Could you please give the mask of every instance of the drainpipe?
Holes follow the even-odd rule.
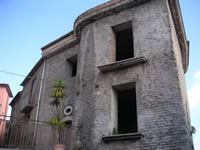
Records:
[[[37,108],[35,121],[36,121],[34,128],[34,133],[33,137],[32,146],[34,146],[36,135],[37,128],[38,122],[39,110],[40,106],[41,96],[43,84],[44,76],[46,65],[46,60],[44,57],[44,62],[42,74],[40,85],[40,88],[38,98]]]

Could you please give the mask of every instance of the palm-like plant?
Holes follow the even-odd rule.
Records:
[[[56,133],[56,138],[57,142],[61,143],[61,135],[62,129],[66,127],[66,125],[62,122],[63,116],[63,112],[62,114],[63,108],[63,101],[65,97],[67,97],[66,91],[67,87],[64,82],[63,79],[59,79],[52,85],[51,92],[51,93],[49,97],[52,98],[52,101],[50,101],[49,105],[53,107],[56,107],[56,116],[49,119],[48,124],[52,126]]]
[[[61,139],[63,139],[61,137],[63,128],[67,127],[66,126],[62,121],[62,119],[60,115],[56,115],[56,116],[49,119],[48,124],[52,126],[54,131],[55,131],[56,141],[57,143],[61,143]]]
[[[62,115],[63,105],[63,101],[62,103],[63,98],[65,98],[67,96],[66,91],[67,86],[65,84],[63,80],[64,79],[59,78],[52,86],[50,97],[54,99],[49,103],[53,108],[55,105],[57,113],[60,113],[58,114]],[[60,105],[60,110],[59,108]]]

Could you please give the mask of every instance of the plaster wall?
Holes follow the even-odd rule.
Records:
[[[1,103],[0,110],[0,115],[7,115],[7,111],[10,97],[9,96],[7,91],[5,87],[0,87],[0,105]]]
[[[1,103],[0,110],[0,119],[5,120],[9,119],[5,116],[7,116],[8,106],[10,98],[7,91],[5,87],[0,87],[0,105]],[[1,145],[2,144],[5,132],[6,124],[6,122],[4,121],[0,121],[1,122],[0,127],[0,138],[1,136],[0,141]]]

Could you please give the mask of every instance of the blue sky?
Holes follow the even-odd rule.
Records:
[[[41,56],[41,47],[45,46],[45,45],[72,30],[74,21],[81,13],[93,7],[107,1],[105,0],[75,0],[71,1],[63,0],[0,0],[0,66],[0,70],[11,72],[18,74],[27,75],[28,73]],[[197,132],[194,136],[194,141],[196,150],[200,149],[200,94],[200,53],[199,49],[200,45],[199,39],[200,33],[200,21],[199,17],[200,13],[200,0],[180,0],[180,2],[187,38],[190,42],[190,63],[188,72],[186,74],[186,80],[191,113],[192,125],[196,127]],[[20,85],[24,78],[19,76],[11,75],[0,72],[0,83],[7,83],[9,84],[14,95],[23,88]]]

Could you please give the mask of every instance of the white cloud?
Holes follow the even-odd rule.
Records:
[[[195,73],[194,78],[196,79],[200,79],[200,72],[196,72],[198,73]]]
[[[193,86],[188,90],[188,94],[189,102],[191,110],[193,110],[199,107],[200,107],[200,72],[197,72],[194,76],[194,80],[195,82]]]

